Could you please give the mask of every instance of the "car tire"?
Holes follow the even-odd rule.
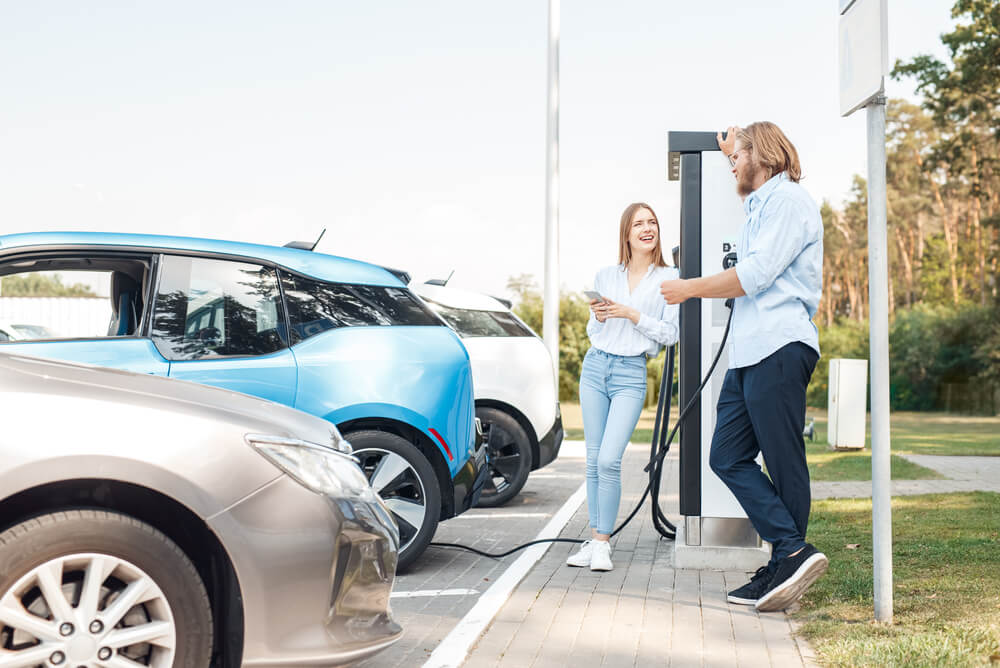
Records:
[[[346,434],[345,438],[349,441],[363,471],[376,492],[381,496],[397,524],[400,534],[400,547],[396,570],[405,570],[423,553],[436,531],[441,511],[441,495],[439,481],[428,459],[414,444],[395,434],[374,430],[363,430]]]
[[[477,407],[476,416],[481,420],[488,450],[490,472],[476,506],[483,507],[494,507],[504,505],[519,494],[527,480],[533,464],[531,443],[527,434],[519,422],[511,415],[501,410],[490,407]]]
[[[98,510],[70,510],[37,516],[3,532],[0,537],[0,639],[9,660],[17,657],[41,665],[97,665],[119,652],[139,665],[208,666],[212,656],[213,621],[206,589],[192,562],[171,539],[151,526],[126,515]],[[118,644],[126,627],[131,635],[143,635],[143,625],[148,625],[143,641]],[[118,607],[115,603],[134,593],[137,602]],[[51,637],[42,637],[42,628],[51,631]]]

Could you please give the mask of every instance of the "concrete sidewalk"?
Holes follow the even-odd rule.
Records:
[[[612,542],[615,570],[605,573],[564,566],[565,559],[576,546],[556,542],[523,580],[469,654],[464,667],[533,667],[729,666],[814,666],[812,649],[793,635],[793,627],[784,613],[758,613],[751,607],[727,604],[726,592],[748,581],[748,573],[683,570],[673,568],[673,541],[661,540],[652,526],[648,502],[636,517]],[[645,448],[630,446],[623,462],[622,520],[636,504],[647,481],[642,469],[649,455]],[[677,517],[677,458],[672,453],[661,502],[669,517]],[[588,537],[586,504],[581,505],[561,536]],[[581,482],[583,478],[582,449],[566,444],[566,455],[579,453]]]
[[[943,475],[946,479],[928,480],[891,480],[891,496],[917,495],[921,494],[978,491],[987,491],[1000,493],[1000,457],[913,455],[902,454],[900,456],[916,464],[933,470]],[[812,482],[811,487],[813,499],[871,497],[872,491],[871,481],[837,481],[835,482]]]

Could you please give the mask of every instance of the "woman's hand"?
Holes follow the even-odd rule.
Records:
[[[595,314],[599,321],[603,322],[608,318],[627,318],[634,324],[638,324],[641,315],[638,310],[605,298],[603,303],[598,302],[595,307],[592,301],[592,308],[595,308]]]
[[[594,314],[599,323],[604,323],[606,319],[606,316],[604,311],[605,301],[595,299],[590,301],[590,309]]]

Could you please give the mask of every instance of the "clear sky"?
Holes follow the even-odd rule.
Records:
[[[418,280],[455,273],[452,285],[501,295],[509,276],[525,273],[543,277],[547,7],[546,0],[368,0],[101,2],[0,0],[0,233],[65,229],[180,234],[279,244],[328,232],[317,250],[406,269]],[[854,174],[865,172],[865,112],[843,119],[838,114],[837,0],[782,1],[563,0],[561,18],[561,284],[571,291],[589,287],[596,268],[616,262],[618,217],[629,201],[644,200],[657,210],[666,249],[677,242],[678,184],[666,182],[666,133],[671,130],[711,130],[770,119],[782,127],[801,153],[805,186],[816,199],[842,200]],[[889,0],[889,62],[923,53],[946,56],[938,36],[951,28],[950,0]],[[887,82],[888,95],[914,98],[911,83]]]

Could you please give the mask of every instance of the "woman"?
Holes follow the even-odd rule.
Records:
[[[621,497],[621,459],[642,410],[646,389],[646,357],[657,355],[661,346],[673,344],[678,338],[678,307],[667,305],[659,292],[660,283],[678,276],[676,269],[666,266],[661,252],[658,222],[652,209],[646,203],[632,203],[622,214],[620,227],[619,264],[601,269],[595,277],[594,289],[603,298],[590,301],[591,315],[586,329],[592,345],[583,361],[580,384],[580,399],[586,444],[586,476],[589,519],[592,537],[566,560],[569,566],[587,566],[596,571],[609,571],[613,568],[609,539],[615,524]]]

